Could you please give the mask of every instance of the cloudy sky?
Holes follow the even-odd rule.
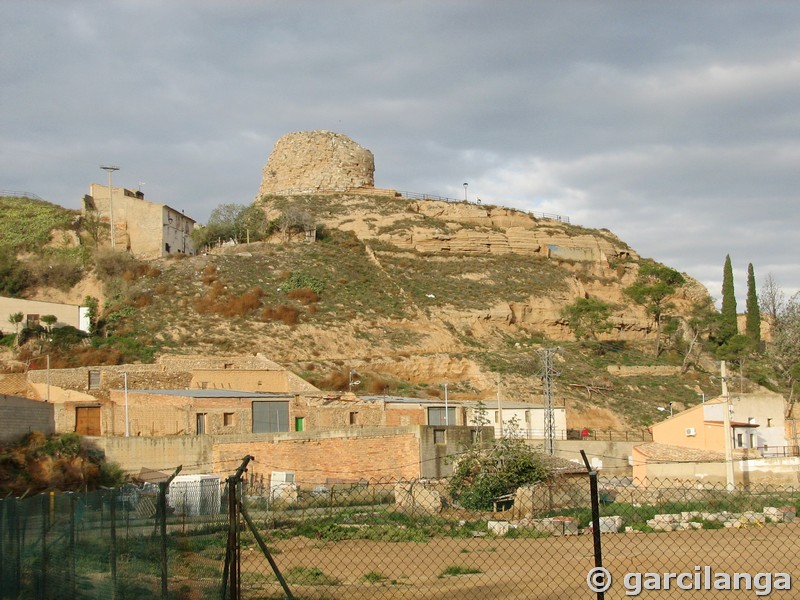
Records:
[[[101,164],[120,165],[113,185],[143,190],[147,198],[181,209],[203,223],[219,203],[249,204],[257,193],[263,167],[276,140],[287,132],[320,129],[342,132],[375,153],[377,187],[463,198],[465,181],[469,199],[568,216],[574,224],[611,230],[639,252],[698,278],[719,299],[724,259],[730,253],[742,312],[748,262],[753,264],[759,286],[769,273],[787,293],[800,289],[800,265],[796,259],[800,240],[800,2],[595,1],[375,0],[350,1],[136,0],[4,0],[0,6],[0,191],[25,191],[74,209],[91,182],[107,183]]]

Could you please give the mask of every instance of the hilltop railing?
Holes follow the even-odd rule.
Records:
[[[15,191],[0,189],[0,197],[26,198],[35,200],[44,201],[41,197],[35,194],[27,192],[21,191]]]
[[[274,192],[265,195],[296,195],[338,193],[385,193],[387,190],[375,188],[343,188],[311,189],[292,188]],[[450,202],[451,203],[464,203],[480,205],[482,204],[481,200],[474,201],[452,198],[433,194],[412,192],[407,191],[392,190],[396,196],[408,199]],[[513,209],[531,216],[537,219],[546,219],[568,224],[570,223],[570,217],[553,213],[540,212],[536,211],[527,211],[520,209]]]

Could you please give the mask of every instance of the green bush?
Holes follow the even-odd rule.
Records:
[[[16,296],[22,292],[29,284],[30,280],[30,273],[11,251],[4,251],[0,249],[0,295],[7,296]]]
[[[301,272],[292,272],[282,287],[283,290],[287,292],[304,288],[310,289],[318,295],[322,292],[324,285],[322,281],[311,275]]]

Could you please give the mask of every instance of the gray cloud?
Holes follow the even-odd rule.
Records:
[[[787,291],[800,289],[800,267],[796,262],[800,143],[800,7],[792,3],[713,2],[482,2],[478,0],[339,2],[156,1],[29,2],[10,0],[0,5],[0,110],[0,188],[32,192],[74,208],[92,181],[105,181],[99,163],[119,163],[115,183],[136,188],[142,181],[146,196],[179,207],[203,221],[219,202],[250,202],[258,189],[262,168],[276,139],[290,131],[324,129],[344,132],[376,154],[376,185],[462,198],[465,180],[471,196],[524,208],[569,215],[574,223],[611,229],[640,252],[699,278],[718,297],[725,254],[732,254],[739,295],[743,297],[747,263],[753,262],[759,281],[771,272]]]

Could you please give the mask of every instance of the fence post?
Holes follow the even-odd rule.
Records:
[[[166,498],[168,483],[164,482],[159,482],[159,490],[157,510],[156,514],[159,522],[160,540],[161,589],[161,596],[162,600],[167,600],[168,595],[167,590],[168,569],[167,560],[167,542],[166,511],[167,507]]]
[[[583,449],[580,452],[589,475],[592,517],[593,540],[594,546],[595,570],[603,569],[601,536],[599,518],[599,494],[597,476],[597,471],[591,468],[587,457]],[[598,587],[597,596],[597,600],[604,600],[604,591]],[[606,581],[604,576],[603,581]]]
[[[69,497],[70,501],[70,519],[69,542],[69,557],[70,597],[74,600],[76,597],[76,568],[75,545],[76,541],[75,518],[75,507],[77,499],[75,494],[70,493]]]
[[[11,549],[11,571],[10,576],[11,580],[10,597],[14,598],[18,597],[21,589],[21,540],[19,510],[19,503],[17,498],[12,497],[5,502],[9,502],[8,524],[9,532],[9,545]]]
[[[110,514],[110,560],[111,564],[112,594],[111,599],[116,600],[117,590],[117,562],[116,517],[116,510],[117,490],[113,487],[111,491]]]
[[[161,596],[162,600],[168,600],[168,564],[167,541],[167,504],[166,497],[170,484],[182,469],[182,465],[177,467],[174,473],[165,481],[159,483],[159,490],[157,514],[160,520],[160,533],[161,547],[160,551],[161,573]]]
[[[47,547],[47,534],[49,526],[49,517],[50,513],[48,509],[49,501],[49,494],[41,494],[40,496],[42,505],[41,510],[41,520],[42,524],[41,541],[41,580],[40,597],[44,600],[48,598],[47,592],[48,584],[47,577],[48,579],[47,566],[48,562]]]

